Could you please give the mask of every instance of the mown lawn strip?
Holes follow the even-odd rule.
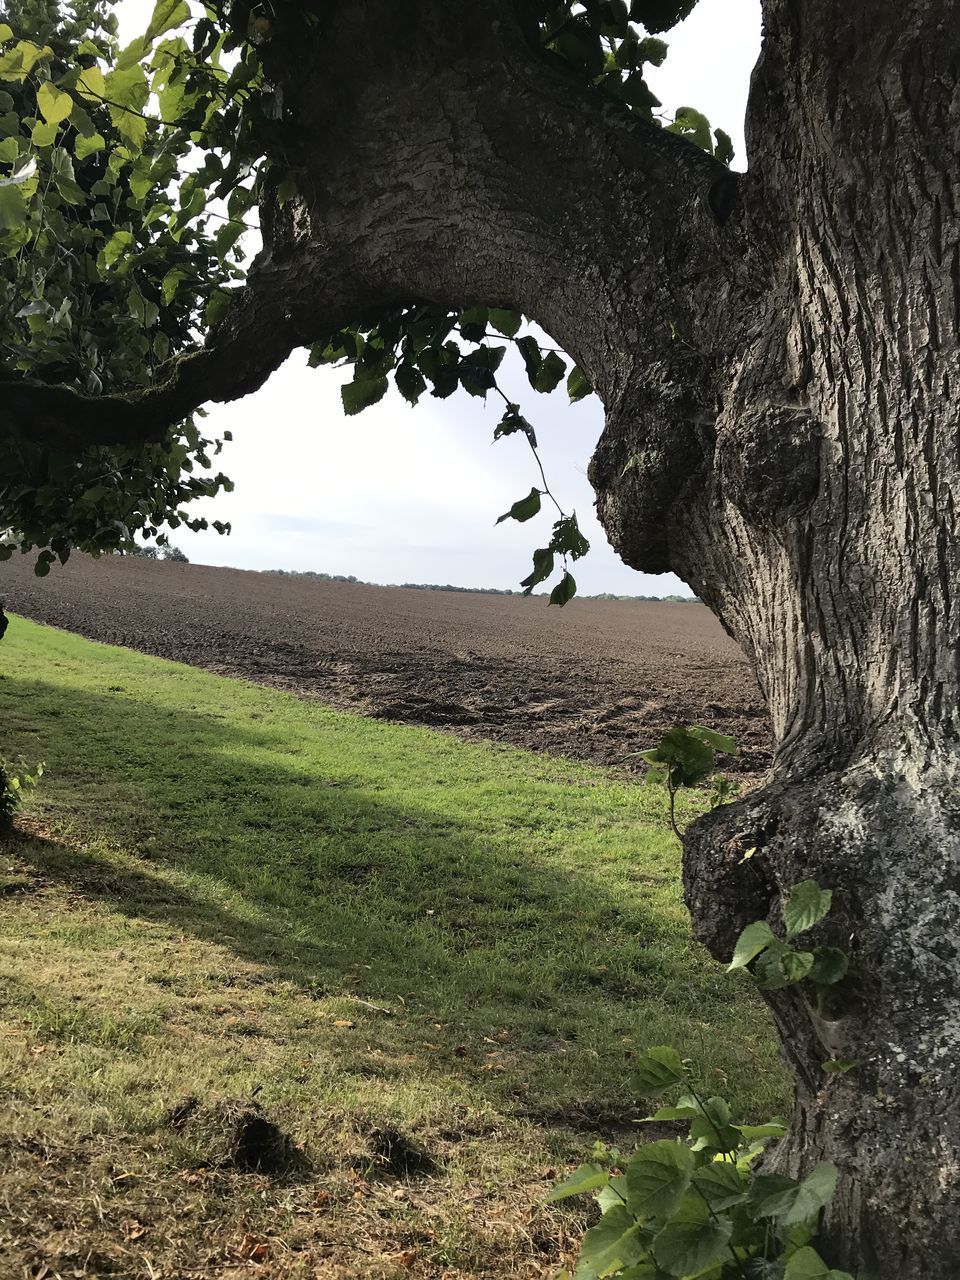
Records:
[[[0,1242],[22,1265],[95,1253],[104,1275],[223,1275],[252,1264],[275,1276],[322,1275],[550,1275],[578,1223],[540,1205],[553,1175],[600,1137],[631,1146],[637,1139],[629,1057],[646,1044],[672,1042],[753,1119],[784,1108],[784,1086],[764,1014],[746,985],[729,979],[690,938],[662,796],[600,769],[367,719],[14,619],[0,649],[4,755],[46,760],[48,771],[0,867],[14,886],[0,898],[3,1013],[0,1041],[5,1195],[24,1212],[0,1227]],[[292,1140],[297,1165],[270,1173],[234,1167],[225,1137],[212,1134],[225,1099],[253,1103]],[[397,1134],[429,1159],[422,1168],[401,1167]],[[177,1108],[192,1099],[194,1120],[176,1124]]]

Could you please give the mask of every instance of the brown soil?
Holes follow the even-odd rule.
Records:
[[[341,584],[220,568],[115,557],[99,560],[77,557],[40,580],[27,557],[0,564],[0,594],[11,611],[99,640],[277,687],[374,716],[446,728],[462,734],[608,764],[629,764],[628,753],[650,746],[674,723],[703,723],[735,737],[742,749],[737,769],[757,774],[768,762],[769,724],[758,690],[743,656],[705,607],[693,604],[575,600],[560,611],[542,599]]]

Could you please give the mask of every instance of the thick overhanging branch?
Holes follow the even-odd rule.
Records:
[[[23,381],[4,384],[0,436],[69,448],[154,442],[205,401],[231,401],[258,388],[291,351],[396,301],[430,301],[454,308],[481,302],[512,306],[541,323],[581,364],[612,415],[629,412],[630,391],[646,367],[665,367],[675,332],[689,332],[693,298],[725,271],[731,249],[720,225],[729,215],[733,180],[712,157],[572,80],[543,55],[523,22],[522,7],[505,0],[486,0],[468,8],[423,0],[414,23],[398,25],[394,7],[375,0],[325,11],[323,29],[309,40],[302,28],[264,51],[268,73],[282,90],[285,112],[270,145],[276,172],[295,171],[301,194],[280,210],[268,191],[262,211],[265,250],[226,318],[202,349],[179,356],[162,367],[154,385],[91,399],[68,388]]]
[[[296,347],[355,319],[367,300],[359,288],[316,252],[307,263],[290,256],[280,265],[254,266],[248,284],[237,292],[227,315],[202,348],[180,354],[163,365],[154,384],[125,393],[90,397],[64,386],[25,380],[0,384],[1,405],[0,440],[22,441],[69,450],[112,445],[134,446],[161,441],[169,430],[207,401],[228,402],[256,391]],[[319,274],[324,282],[318,290],[310,287]]]
[[[355,5],[324,9],[323,39],[307,50],[279,41],[265,52],[267,71],[278,84],[292,122],[281,143],[287,162],[300,174],[315,238],[338,247],[375,291],[458,306],[485,302],[516,307],[546,328],[583,366],[610,412],[637,371],[688,320],[690,291],[704,290],[730,257],[721,225],[729,215],[736,181],[715,158],[572,79],[533,40],[515,0],[488,0],[466,7],[428,0],[416,6],[416,19],[381,0],[363,0]]]

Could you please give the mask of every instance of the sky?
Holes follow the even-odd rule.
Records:
[[[217,463],[235,482],[235,491],[193,506],[193,512],[233,524],[229,537],[178,529],[172,538],[193,562],[256,569],[314,570],[382,583],[417,582],[515,589],[530,567],[532,550],[548,541],[551,521],[546,508],[530,522],[495,524],[496,518],[539,482],[535,462],[524,441],[515,436],[491,442],[500,399],[492,395],[486,404],[462,391],[443,401],[427,396],[413,409],[392,389],[381,403],[353,418],[342,415],[339,387],[348,374],[332,369],[308,370],[304,352],[297,352],[257,393],[233,404],[212,406],[203,426],[206,434],[234,433]],[[592,551],[572,568],[581,594],[691,594],[674,575],[642,575],[625,566],[608,545],[596,517],[586,469],[604,421],[596,396],[571,407],[562,389],[547,398],[528,387],[519,361],[510,351],[500,371],[504,389],[535,427],[548,481],[564,510],[575,510]],[[734,168],[745,168],[742,128],[749,77],[760,48],[760,0],[700,0],[690,17],[666,37],[671,50],[663,67],[650,70],[649,84],[670,114],[680,105],[694,105],[735,139]],[[121,37],[139,34],[152,7],[146,0],[120,0]]]

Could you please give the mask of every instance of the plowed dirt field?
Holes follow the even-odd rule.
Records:
[[[28,557],[0,564],[0,596],[10,611],[95,639],[269,685],[369,715],[445,728],[458,733],[607,764],[630,765],[629,753],[651,745],[673,723],[703,723],[734,736],[741,747],[737,770],[757,774],[768,762],[769,724],[755,683],[741,653],[705,607],[693,604],[575,600],[562,610],[548,608],[544,599],[341,584],[220,568],[114,557],[97,561],[78,556],[43,580],[35,577]]]

